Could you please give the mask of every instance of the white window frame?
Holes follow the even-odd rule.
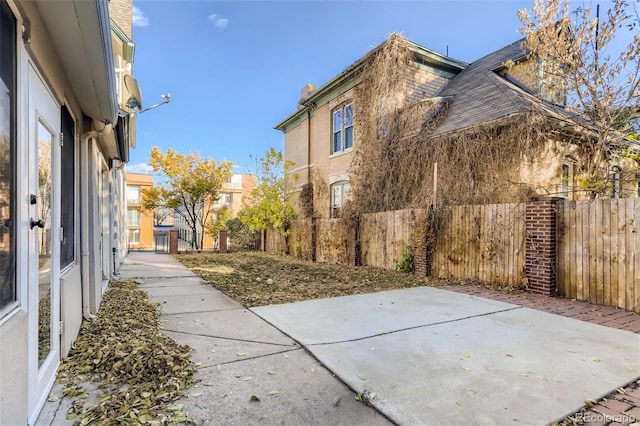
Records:
[[[140,229],[138,228],[130,228],[129,231],[129,244],[135,245],[139,245],[140,243]],[[137,239],[134,240],[134,236],[137,236]]]
[[[332,111],[331,130],[331,155],[337,154],[350,151],[353,149],[354,139],[354,132],[353,128],[354,120],[354,110],[353,101],[342,105]],[[350,124],[346,124],[345,116],[347,116],[346,112],[349,108],[351,111],[351,120]],[[346,147],[347,140],[346,135],[349,130],[351,133],[351,146]],[[340,116],[340,123],[338,127],[337,123],[337,117]],[[336,142],[336,137],[339,133],[339,138]]]
[[[569,156],[565,156],[562,166],[561,181],[560,188],[561,196],[570,200],[574,199],[574,184],[575,160]]]
[[[350,182],[346,181],[340,181],[333,183],[330,187],[330,218],[336,218],[340,217],[340,211],[344,205],[349,199],[349,196],[351,188]]]
[[[622,181],[621,183],[622,168],[618,166],[613,166],[611,176],[612,187],[612,191],[611,198],[614,199],[620,199],[622,192]]]
[[[15,140],[8,143],[12,143],[13,157],[11,161],[15,161],[21,165],[25,164],[28,146],[20,142],[27,131],[28,125],[27,120],[22,119],[25,114],[23,104],[27,95],[26,89],[23,85],[23,76],[26,71],[26,52],[19,36],[21,24],[21,18],[14,4],[10,1],[6,4],[15,21],[15,32],[14,47],[15,61],[12,65],[15,79],[15,87],[10,88],[15,91],[14,97],[15,106],[13,119],[14,133]],[[0,326],[15,316],[20,310],[26,308],[28,289],[28,280],[21,278],[27,274],[27,263],[23,260],[27,257],[26,246],[20,242],[24,241],[32,235],[19,226],[14,225],[14,233],[10,238],[14,240],[13,245],[14,250],[13,269],[13,299],[0,308]],[[13,212],[9,212],[10,215],[15,215],[14,222],[18,222],[18,218],[28,215],[23,204],[17,201],[24,192],[25,186],[21,172],[25,168],[16,166],[10,179],[14,179],[14,191],[9,196],[15,204]],[[11,239],[8,246],[11,251]]]
[[[136,208],[128,208],[127,211],[127,225],[131,227],[139,227],[141,223],[142,215],[140,210]],[[133,223],[132,218],[130,215],[130,212],[134,212],[134,210],[137,214],[137,223]]]
[[[127,203],[130,204],[140,204],[141,198],[141,189],[140,185],[127,185],[126,194]],[[133,189],[137,189],[137,198],[134,198],[130,197],[130,190],[135,190]]]

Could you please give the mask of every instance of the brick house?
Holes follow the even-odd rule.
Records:
[[[550,133],[542,147],[527,161],[518,160],[516,182],[531,189],[528,196],[537,195],[575,199],[588,196],[577,191],[580,169],[590,154],[582,143],[591,130],[588,122],[564,108],[566,94],[563,88],[549,85],[539,61],[526,56],[519,40],[469,64],[440,54],[406,40],[412,57],[397,95],[398,120],[415,121],[416,127],[406,137],[419,137],[428,130],[430,137],[473,133],[481,126],[499,128],[529,111],[535,111],[549,121],[564,127],[567,132],[561,136]],[[296,111],[276,125],[275,129],[283,131],[285,159],[294,164],[286,174],[296,184],[292,194],[299,217],[331,218],[339,216],[340,209],[348,199],[354,167],[354,147],[359,141],[354,129],[360,107],[354,103],[354,90],[361,81],[361,70],[389,40],[385,41],[334,78],[317,89],[312,85],[304,86]],[[638,164],[614,153],[606,168],[611,180],[610,191],[605,195],[613,198],[638,196],[640,189],[635,171]],[[497,191],[491,202],[522,201],[514,193]],[[440,110],[447,111],[436,119],[433,112]],[[506,61],[513,61],[514,67],[505,66]],[[397,173],[416,172],[398,170]]]
[[[321,218],[337,217],[340,209],[347,199],[350,187],[349,171],[354,153],[354,116],[357,117],[358,105],[354,105],[353,90],[359,83],[359,72],[375,52],[380,49],[380,45],[334,78],[317,89],[312,85],[308,85],[303,88],[297,111],[276,125],[274,129],[281,130],[284,134],[284,146],[285,160],[294,164],[287,172],[287,176],[296,183],[292,196],[298,207],[299,216],[315,216]],[[453,59],[411,42],[408,45],[412,53],[411,65],[404,74],[403,89],[401,95],[406,103],[435,96],[458,74],[469,65],[464,62]],[[304,212],[299,202],[301,193],[307,184],[312,184],[314,188],[312,212]]]

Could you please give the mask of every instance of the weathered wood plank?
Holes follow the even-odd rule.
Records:
[[[569,270],[565,277],[568,281],[567,285],[569,289],[569,298],[578,298],[578,283],[582,278],[578,271],[581,271],[581,264],[579,269],[577,264],[581,262],[581,251],[576,249],[578,227],[576,222],[575,207],[575,200],[570,200],[565,203],[564,215],[567,228],[566,243],[568,248],[565,265]]]
[[[561,297],[570,297],[570,280],[566,277],[570,275],[570,269],[567,263],[569,249],[568,238],[568,230],[565,212],[567,200],[563,200],[558,204],[557,221],[556,244],[557,250],[557,262],[556,279],[558,294]]]
[[[610,264],[609,305],[618,307],[618,291],[619,285],[625,285],[619,283],[619,270],[620,266],[619,257],[620,250],[619,249],[619,209],[620,205],[624,205],[624,200],[613,199],[610,205],[610,225],[609,229],[610,255]]]
[[[611,209],[611,200],[600,200],[601,228],[602,252],[600,264],[602,276],[602,303],[605,305],[611,305],[611,256],[610,233]]]
[[[598,280],[597,271],[597,252],[596,229],[596,214],[595,201],[589,201],[586,210],[588,211],[589,231],[588,237],[589,239],[589,269],[587,273],[589,280],[589,297],[588,302],[597,303],[597,278]]]
[[[626,299],[627,271],[629,268],[627,253],[626,219],[628,199],[623,202],[618,203],[617,216],[618,251],[618,257],[617,261],[618,265],[618,285],[616,297],[617,299],[617,306],[626,310]]]
[[[583,296],[583,301],[590,301],[590,295],[591,285],[589,277],[590,263],[591,262],[590,255],[591,250],[590,243],[590,228],[588,211],[589,202],[585,201],[579,203],[579,206],[576,210],[579,215],[582,226],[582,250]]]
[[[588,283],[585,279],[584,271],[585,253],[585,243],[584,224],[581,203],[576,202],[574,205],[574,209],[572,212],[576,225],[576,240],[575,244],[576,256],[576,298],[579,300],[586,300],[585,298],[587,293]]]
[[[628,303],[630,306],[629,310],[640,310],[640,199],[635,198],[629,205],[629,210],[633,211],[633,219],[630,221],[627,215],[628,223],[633,222],[633,229],[630,230],[630,236],[628,239],[633,246],[633,262],[630,262],[631,273],[629,274],[627,295]]]

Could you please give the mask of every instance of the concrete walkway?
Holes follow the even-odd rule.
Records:
[[[165,333],[179,343],[192,347],[192,360],[199,364],[195,385],[183,401],[185,413],[207,425],[287,424],[292,425],[382,425],[392,423],[441,425],[458,424],[490,425],[512,423],[527,425],[547,424],[581,407],[586,399],[597,399],[640,375],[640,335],[530,309],[520,305],[432,288],[418,288],[246,309],[212,287],[201,283],[201,279],[169,256],[136,251],[126,258],[120,274],[124,278],[139,278],[151,301],[159,302],[163,310],[162,327]],[[60,402],[46,404],[37,425],[67,425],[65,399]],[[364,394],[373,408],[355,400],[353,389]],[[259,402],[250,401],[252,394],[261,398]],[[58,386],[53,392],[62,395]]]
[[[205,425],[388,425],[392,423],[374,409],[355,400],[354,393],[299,345],[280,331],[211,286],[202,284],[201,279],[171,257],[150,252],[133,252],[127,256],[119,274],[124,279],[139,279],[143,281],[139,287],[148,293],[150,301],[159,302],[163,312],[161,319],[163,332],[180,344],[187,344],[192,348],[191,357],[193,362],[199,364],[195,377],[196,384],[188,390],[191,396],[179,402],[184,405],[184,413]],[[62,389],[57,385],[53,392],[61,400],[46,403],[36,425],[71,425],[75,422],[66,419],[69,398],[62,398]],[[251,401],[252,394],[260,397],[260,402]]]

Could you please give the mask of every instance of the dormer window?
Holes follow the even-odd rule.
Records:
[[[346,151],[353,148],[353,103],[346,104],[333,111],[332,130],[332,139],[331,154]]]
[[[540,97],[556,105],[564,107],[566,105],[567,97],[567,88],[565,79],[561,78],[559,73],[553,71],[559,69],[564,68],[563,66],[553,62],[549,59],[537,59],[537,91]]]

